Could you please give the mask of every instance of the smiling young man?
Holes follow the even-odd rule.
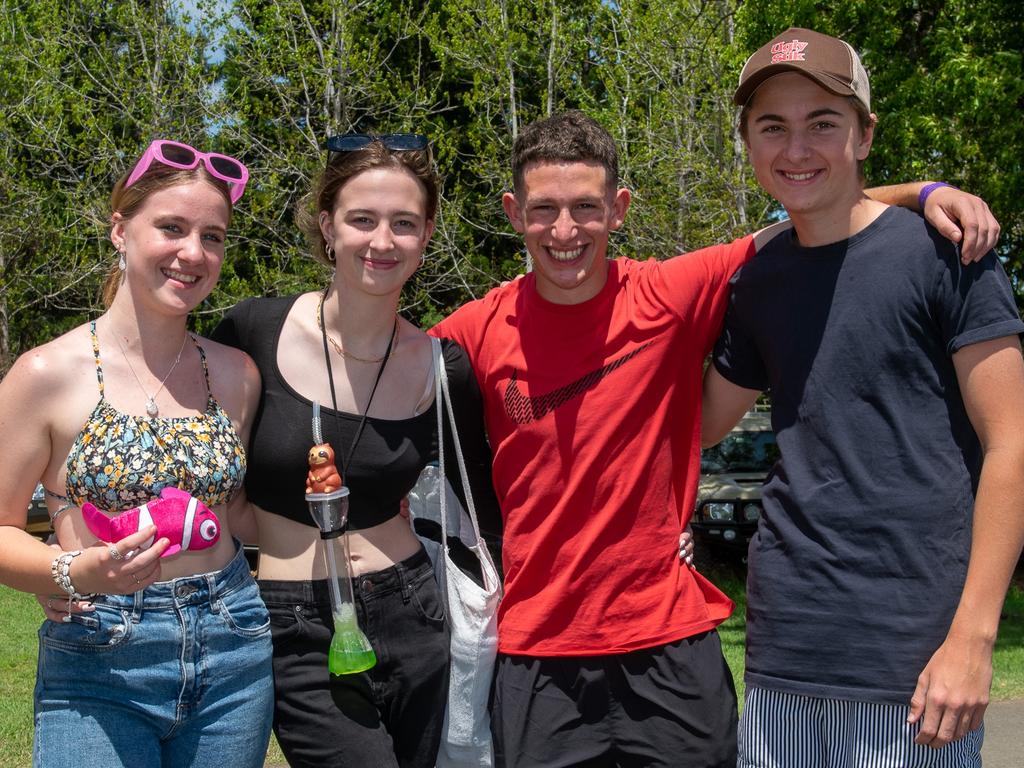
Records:
[[[699,401],[703,362],[717,336],[727,300],[729,276],[754,253],[750,237],[664,261],[608,260],[608,235],[622,225],[630,202],[629,190],[618,188],[617,152],[611,136],[588,116],[572,110],[528,125],[514,143],[512,166],[515,191],[503,195],[504,208],[515,230],[523,235],[534,266],[533,273],[462,307],[432,332],[454,338],[466,349],[481,387],[494,461],[493,476],[504,519],[503,546],[505,593],[499,613],[499,655],[492,714],[497,764],[512,766],[607,764],[714,766],[735,764],[736,694],[714,628],[732,612],[729,599],[676,557],[676,541],[693,511],[699,463]],[[972,222],[987,223],[969,210],[978,199],[943,189]]]
[[[773,238],[735,277],[729,311],[704,388],[703,441],[708,446],[721,438],[763,390],[771,390],[773,424],[782,456],[764,487],[764,512],[749,551],[745,710],[740,725],[738,766],[845,765],[900,766],[980,766],[981,725],[991,682],[991,658],[1003,599],[1024,538],[1024,368],[1018,336],[1023,330],[1009,283],[993,253],[964,266],[955,248],[919,217],[865,197],[860,167],[870,151],[875,124],[867,76],[854,50],[838,39],[803,29],[789,29],[757,51],[745,64],[735,96],[751,164],[761,185],[786,208],[794,228]]]

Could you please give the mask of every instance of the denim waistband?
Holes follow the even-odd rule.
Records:
[[[362,574],[352,579],[353,595],[367,600],[379,596],[402,590],[415,579],[425,573],[433,574],[433,566],[426,552],[421,548],[416,553],[388,568],[379,571]],[[264,601],[268,603],[289,603],[330,604],[330,593],[327,579],[310,581],[270,580],[258,579],[258,584]]]
[[[217,571],[177,578],[167,581],[156,582],[142,591],[127,595],[104,594],[95,596],[94,603],[140,612],[146,610],[157,610],[216,603],[221,598],[252,583],[251,572],[240,542],[235,539],[236,552],[231,561],[223,568]]]

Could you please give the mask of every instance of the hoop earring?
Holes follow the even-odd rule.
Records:
[[[421,267],[425,264],[425,254],[421,254],[418,266]]]
[[[119,271],[124,272],[126,269],[126,260],[125,251],[122,249],[118,249],[119,258],[118,261],[118,267]]]
[[[334,264],[336,260],[333,247],[329,242],[325,242],[324,248],[326,257],[330,263]]]

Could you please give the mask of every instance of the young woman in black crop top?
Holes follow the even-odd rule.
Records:
[[[278,740],[291,766],[434,766],[447,696],[449,639],[442,600],[428,558],[398,508],[425,465],[437,457],[431,344],[427,335],[397,315],[401,289],[420,264],[434,226],[439,188],[426,140],[417,136],[371,138],[346,136],[337,145],[358,148],[330,154],[327,169],[310,196],[308,210],[300,219],[317,259],[335,268],[327,288],[291,297],[248,300],[231,310],[213,336],[249,352],[263,375],[262,398],[252,436],[246,490],[259,524],[261,591],[271,613],[276,701],[274,725]],[[333,446],[350,495],[350,543],[353,584],[360,624],[374,647],[378,664],[367,672],[330,678],[326,661],[333,625],[320,537],[304,499],[313,400],[321,403],[323,436]],[[484,529],[500,530],[479,392],[465,353],[456,344],[444,343],[445,360],[476,506]],[[368,415],[353,447],[362,414]]]

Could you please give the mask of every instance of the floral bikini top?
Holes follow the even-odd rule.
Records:
[[[206,411],[200,414],[168,418],[135,416],[118,411],[106,401],[96,324],[94,320],[90,325],[100,399],[78,436],[66,461],[66,497],[78,507],[87,500],[108,513],[125,510],[155,499],[164,487],[171,486],[187,491],[211,507],[227,502],[243,484],[246,462],[244,447],[228,416],[210,392],[208,368],[204,350],[190,334],[201,358],[208,396]]]

